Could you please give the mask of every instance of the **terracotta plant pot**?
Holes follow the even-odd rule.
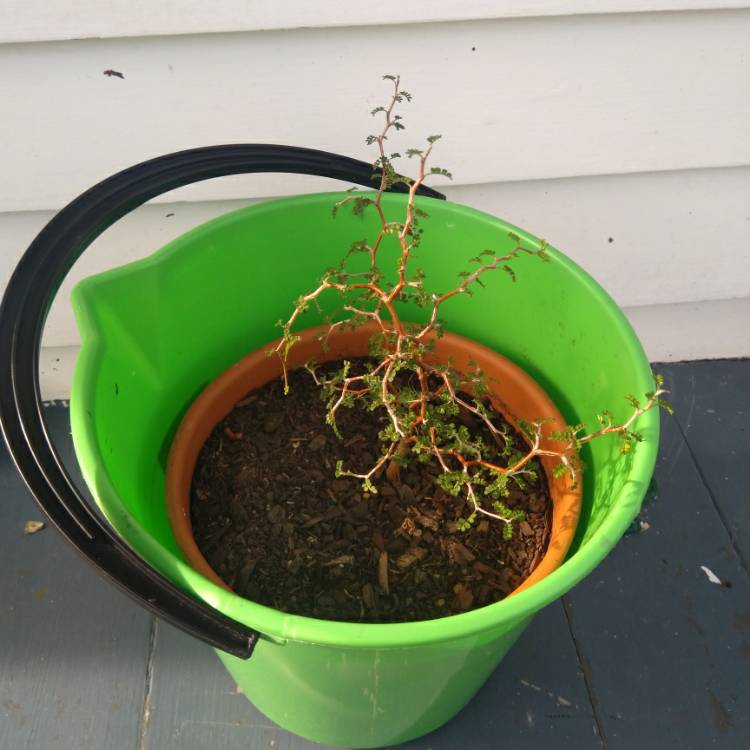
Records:
[[[184,416],[171,447],[166,474],[166,498],[168,515],[177,543],[192,567],[218,585],[229,588],[209,565],[195,542],[190,517],[190,492],[192,479],[199,453],[214,428],[249,391],[258,388],[283,374],[278,356],[268,356],[268,351],[275,346],[274,342],[245,357],[214,380],[197,398]],[[432,356],[435,362],[447,362],[450,357],[458,372],[468,372],[472,360],[480,367],[493,394],[493,406],[516,428],[519,420],[546,419],[541,446],[559,450],[560,446],[549,439],[550,432],[565,428],[565,422],[554,404],[537,383],[522,370],[498,353],[461,336],[447,333],[436,342]],[[511,595],[531,586],[561,565],[573,539],[581,507],[581,483],[573,481],[568,474],[556,478],[552,476],[552,468],[558,461],[552,457],[542,457],[541,462],[547,477],[553,504],[551,536],[547,552],[530,575]],[[318,339],[325,327],[309,328],[300,334],[301,339],[290,352],[288,366],[293,369],[311,360],[322,362],[368,355],[368,340],[377,329],[374,323],[353,330],[337,331],[330,336],[328,350],[324,351]],[[330,429],[322,423],[320,429]]]

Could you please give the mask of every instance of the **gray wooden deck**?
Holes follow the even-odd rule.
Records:
[[[678,412],[675,419],[665,418],[655,485],[641,516],[643,524],[626,536],[603,564],[564,599],[543,610],[479,694],[461,714],[435,733],[405,746],[413,750],[460,748],[649,749],[750,749],[750,433],[750,360],[661,365]],[[0,450],[0,744],[1,750],[77,749],[188,750],[316,748],[273,725],[240,695],[211,650],[148,615],[97,576],[51,527],[25,537],[24,522],[41,516],[15,473],[3,446]],[[66,408],[57,404],[46,409],[58,442],[72,461]],[[715,573],[723,583],[712,583],[701,566]]]

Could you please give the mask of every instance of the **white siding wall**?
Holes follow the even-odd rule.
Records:
[[[97,180],[145,158],[191,146],[228,142],[269,142],[305,145],[370,158],[361,138],[370,129],[368,110],[382,99],[381,73],[398,71],[416,98],[407,113],[406,146],[435,130],[444,134],[437,163],[451,168],[456,182],[445,190],[452,199],[495,213],[549,239],[598,277],[630,315],[653,359],[750,355],[750,8],[750,3],[686,0],[478,0],[401,3],[388,0],[371,7],[349,2],[160,2],[78,0],[56,5],[40,0],[6,0],[0,12],[0,290],[25,246],[56,210]],[[74,279],[149,253],[169,239],[212,216],[264,197],[333,188],[327,180],[253,175],[197,185],[160,198],[105,233],[74,271]],[[50,395],[64,395],[77,336],[67,300],[68,284],[50,316],[46,338]],[[122,72],[124,79],[103,76],[106,68]]]

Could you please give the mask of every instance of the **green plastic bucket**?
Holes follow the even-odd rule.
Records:
[[[653,470],[658,442],[658,414],[650,411],[638,423],[645,440],[633,454],[621,454],[616,437],[596,441],[585,448],[584,506],[576,539],[566,562],[543,581],[507,600],[464,614],[431,621],[384,625],[340,623],[289,615],[245,600],[214,585],[186,565],[171,533],[164,506],[164,471],[171,440],[184,412],[199,392],[226,367],[278,336],[276,321],[289,315],[292,300],[315,284],[325,267],[335,265],[353,240],[375,234],[377,217],[331,216],[331,206],[344,195],[329,193],[268,202],[228,214],[198,227],[146,259],[82,281],[72,296],[83,343],[73,382],[71,412],[75,448],[86,481],[104,515],[134,550],[180,587],[263,634],[250,660],[218,654],[248,698],[273,721],[305,738],[338,746],[375,747],[402,742],[429,732],[450,719],[478,690],[535,614],[586,576],[613,548],[638,511]],[[584,271],[554,249],[550,264],[525,256],[514,265],[519,280],[514,285],[505,274],[486,275],[486,289],[450,300],[441,310],[448,329],[498,350],[526,370],[544,387],[570,422],[593,422],[597,413],[609,408],[617,420],[631,413],[624,394],[641,394],[652,388],[651,370],[635,334],[614,302]],[[535,244],[536,238],[496,218],[463,206],[423,197],[417,203],[430,214],[416,264],[425,268],[429,287],[440,291],[454,286],[469,257],[488,247],[499,252],[511,249],[510,229]],[[386,212],[395,220],[403,212],[404,196],[387,194],[383,197]],[[322,322],[314,310],[299,322],[302,328]],[[425,319],[423,310],[404,310],[409,319]],[[383,248],[386,255],[396,251],[395,244]]]

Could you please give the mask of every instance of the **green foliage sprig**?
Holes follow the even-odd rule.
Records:
[[[511,231],[512,249],[502,254],[486,248],[468,260],[477,267],[459,272],[460,283],[443,294],[427,291],[424,271],[410,267],[413,252],[420,244],[427,213],[415,206],[415,196],[427,175],[451,176],[447,169],[427,165],[440,135],[429,135],[423,148],[408,148],[404,157],[417,160],[416,178],[400,176],[393,163],[402,155],[385,151],[389,135],[406,127],[395,107],[413,98],[400,87],[400,76],[386,75],[393,88],[388,104],[372,109],[372,116],[383,115],[382,129],[365,140],[378,150],[372,167],[380,185],[374,195],[351,192],[333,207],[334,218],[345,205],[358,217],[371,210],[377,213],[381,226],[375,239],[355,239],[337,267],[326,270],[317,287],[296,300],[291,317],[279,323],[283,334],[274,351],[282,361],[285,388],[288,392],[287,355],[300,338],[293,331],[298,318],[330,290],[342,296],[343,320],[331,321],[321,339],[324,346],[334,330],[373,323],[377,331],[369,345],[374,360],[362,374],[351,374],[351,363],[345,360],[338,371],[324,376],[313,362],[306,365],[327,400],[327,423],[339,437],[337,418],[340,409],[357,406],[373,411],[380,408],[388,415],[387,425],[380,431],[381,454],[366,472],[353,472],[339,462],[336,475],[357,477],[366,492],[377,493],[373,479],[384,469],[391,481],[398,481],[399,468],[409,461],[436,461],[442,470],[436,482],[447,494],[466,497],[467,511],[456,523],[458,530],[468,530],[480,515],[504,523],[504,537],[511,537],[514,522],[524,519],[524,513],[505,505],[513,484],[522,488],[540,472],[539,457],[555,459],[554,475],[570,474],[575,480],[581,469],[577,451],[589,441],[612,433],[622,440],[622,452],[630,452],[643,436],[632,427],[641,415],[655,406],[669,409],[661,377],[656,377],[654,390],[646,394],[644,403],[628,395],[633,412],[625,422],[616,425],[610,412],[598,414],[599,429],[587,433],[584,424],[570,425],[550,436],[561,448],[542,447],[542,420],[520,424],[528,444],[526,452],[519,452],[484,400],[489,390],[478,367],[461,374],[449,365],[433,365],[428,357],[443,329],[438,310],[448,300],[459,295],[471,295],[485,274],[499,269],[515,283],[517,275],[510,264],[522,254],[549,261],[546,241],[532,244]],[[384,193],[399,183],[409,189],[403,221],[388,220],[381,205]],[[395,282],[389,283],[377,260],[385,237],[396,237],[400,248]],[[402,321],[395,306],[405,301],[429,310],[428,322],[423,325]],[[462,409],[482,421],[493,445],[470,432],[457,418]],[[367,271],[349,271],[350,258],[363,254],[369,258]]]

